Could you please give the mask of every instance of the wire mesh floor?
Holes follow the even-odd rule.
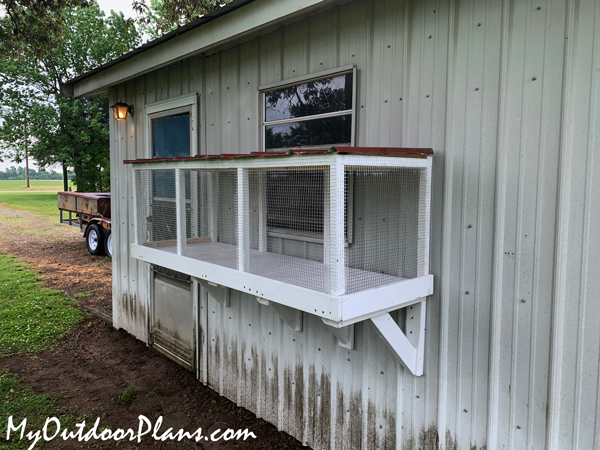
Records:
[[[250,258],[251,264],[248,272],[256,275],[313,290],[321,292],[329,292],[329,279],[326,267],[323,263],[316,261],[269,252],[262,252],[255,250],[250,250]],[[238,246],[229,244],[210,242],[187,244],[187,257],[222,266],[237,269]],[[403,278],[351,268],[347,268],[347,279],[355,278],[365,278],[365,283],[361,285],[365,290],[401,281]],[[172,253],[176,253],[176,245],[163,247],[159,249]],[[300,269],[303,273],[303,277],[297,277]]]

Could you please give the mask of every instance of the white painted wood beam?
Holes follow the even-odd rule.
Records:
[[[418,308],[413,307],[412,313],[413,317],[418,317],[415,321],[418,325],[419,329],[418,336],[413,332],[413,336],[409,339],[390,315],[389,313],[369,318],[374,326],[377,333],[403,365],[415,376],[419,376],[423,375],[423,360],[422,355],[424,347],[424,332],[425,308],[420,305]],[[421,323],[423,326],[422,331],[421,329]]]
[[[230,298],[230,288],[207,281],[202,279],[194,278],[198,283],[203,286],[214,299],[223,306],[228,307],[231,305]]]

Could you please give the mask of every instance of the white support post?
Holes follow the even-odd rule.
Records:
[[[183,169],[175,169],[175,176],[176,200],[176,216],[177,238],[177,254],[186,256],[186,247],[187,243],[186,234],[186,215],[185,192],[185,177]]]
[[[377,333],[384,341],[393,353],[398,357],[400,362],[415,376],[419,376],[423,375],[423,360],[422,355],[419,363],[419,353],[424,347],[424,333],[420,332],[418,336],[408,338],[393,319],[388,312],[370,319],[374,326]],[[417,321],[422,321],[424,326],[424,319],[421,315]],[[424,308],[421,308],[419,314],[424,315]],[[414,346],[412,341],[417,342]]]
[[[219,176],[218,172],[209,172],[208,177],[207,195],[208,217],[208,225],[211,242],[218,242],[218,211],[219,199],[218,180]]]
[[[199,201],[198,176],[198,172],[194,171],[190,171],[190,195],[191,217],[190,226],[191,224],[190,237],[193,238],[197,238],[199,235],[199,228],[198,215]]]
[[[324,208],[323,215],[324,213],[323,228],[323,259],[326,271],[329,275],[330,271],[330,245],[329,245],[331,233],[330,232],[330,170],[329,170],[324,170],[323,175],[323,186],[324,190],[323,194],[324,198]]]
[[[431,157],[428,157],[428,167],[421,169],[419,179],[419,202],[424,202],[424,215],[419,214],[418,229],[418,241],[419,245],[418,260],[417,276],[429,275],[429,247],[430,225],[431,197],[431,193],[430,189],[431,183],[431,174],[432,170],[431,163]]]
[[[426,301],[424,298],[422,301],[406,308],[405,310],[406,316],[406,336],[411,344],[416,350],[416,360],[415,375],[422,375],[424,367],[424,352],[426,312]]]
[[[322,319],[324,323],[329,326],[327,327],[334,335],[338,340],[339,346],[350,350],[354,349],[354,324],[348,325],[344,327],[339,328],[328,325],[325,319]]]
[[[140,209],[138,202],[139,201],[137,191],[138,193],[138,187],[137,185],[139,176],[138,175],[137,170],[133,169],[132,172],[132,190],[133,212],[133,243],[138,245],[138,216]],[[61,224],[62,222],[62,209],[61,211]]]
[[[262,252],[267,252],[267,192],[266,194],[267,186],[267,173],[264,171],[258,171],[258,223],[259,221],[258,229],[259,237],[258,250]]]
[[[342,295],[346,292],[344,230],[344,199],[345,195],[344,180],[344,165],[337,160],[331,164],[329,180],[329,242],[324,242],[329,248],[329,263],[331,291],[331,295]]]
[[[273,307],[280,317],[289,328],[295,331],[301,332],[303,329],[303,314],[300,310],[283,305],[277,303],[271,302],[271,306]]]
[[[237,170],[237,217],[238,253],[238,270],[243,272],[248,269],[249,249],[249,194],[248,171],[247,169],[239,168]]]
[[[230,288],[214,283],[210,282],[206,280],[195,278],[196,281],[206,289],[213,299],[226,308],[231,306],[230,297]]]

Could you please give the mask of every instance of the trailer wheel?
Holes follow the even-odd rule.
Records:
[[[88,230],[86,240],[86,245],[88,250],[90,254],[95,255],[102,255],[104,252],[104,244],[103,234],[100,228],[97,224],[90,224]]]
[[[107,256],[112,258],[112,241],[111,230],[109,230],[105,232],[104,241],[104,247],[105,253]]]

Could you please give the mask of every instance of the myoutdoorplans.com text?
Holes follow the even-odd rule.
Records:
[[[164,431],[160,430],[163,419],[161,415],[154,424],[144,415],[139,415],[138,420],[138,426],[137,430],[130,428],[113,430],[109,428],[100,427],[100,418],[97,418],[94,424],[89,430],[85,429],[86,421],[79,422],[71,429],[63,429],[59,419],[55,417],[47,418],[44,425],[41,429],[27,431],[27,418],[23,419],[17,426],[14,422],[13,416],[9,416],[5,439],[27,439],[31,444],[27,450],[32,450],[39,441],[49,442],[55,439],[70,440],[77,440],[81,442],[87,442],[93,440],[110,441],[136,441],[140,444],[144,437],[158,441],[180,441],[184,439],[214,442],[220,441],[243,440],[250,438],[256,439],[256,435],[247,429],[241,430],[234,430],[229,428],[225,430],[217,429],[209,435],[203,436],[201,427],[191,433],[181,429],[175,432],[170,428]]]

